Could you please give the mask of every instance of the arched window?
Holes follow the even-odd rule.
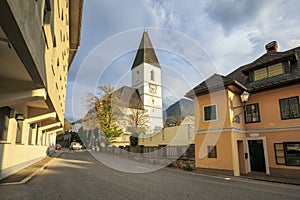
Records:
[[[137,70],[137,80],[135,81],[139,81],[139,70]]]
[[[151,74],[151,80],[154,81],[155,80],[154,77],[154,71],[152,69]]]

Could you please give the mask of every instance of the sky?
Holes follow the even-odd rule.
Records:
[[[80,47],[70,67],[68,77],[66,103],[66,118],[72,122],[81,118],[88,110],[83,102],[88,92],[97,95],[97,85],[110,85],[116,88],[126,85],[130,86],[131,79],[130,70],[144,30],[148,32],[162,68],[163,102],[168,105],[181,98],[191,89],[210,76],[215,73],[226,75],[241,66],[252,62],[265,53],[264,45],[276,39],[279,44],[279,51],[283,51],[300,46],[300,2],[296,0],[191,0],[182,1],[174,0],[85,0],[84,4]]]

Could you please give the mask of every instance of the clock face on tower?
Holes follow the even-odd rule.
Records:
[[[149,84],[149,92],[155,94],[156,94],[157,88],[157,86],[153,84]]]

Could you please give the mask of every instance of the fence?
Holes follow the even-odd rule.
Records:
[[[195,146],[196,145],[192,144],[188,146],[167,146],[163,145],[157,146],[139,146],[131,147],[133,146],[119,147],[114,146],[110,147],[101,147],[100,151],[110,154],[128,158],[141,162],[143,162],[179,168],[186,170],[191,170],[195,169]]]
[[[167,146],[163,145],[157,146],[138,146],[132,147],[134,146],[118,147],[113,146],[109,147],[101,147],[100,151],[103,152],[115,155],[131,156],[138,157],[162,158],[179,159],[185,159],[194,160],[195,156],[195,146],[196,145],[193,144],[186,146]]]

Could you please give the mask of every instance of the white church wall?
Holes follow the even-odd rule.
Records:
[[[155,66],[151,65],[147,63],[142,64],[144,65],[144,81],[147,82],[161,85],[161,69]],[[154,80],[151,80],[151,71],[155,72],[154,73]]]
[[[131,82],[132,87],[137,88],[139,85],[139,87],[144,84],[144,71],[143,64],[140,64],[142,65],[136,67],[132,69]]]

